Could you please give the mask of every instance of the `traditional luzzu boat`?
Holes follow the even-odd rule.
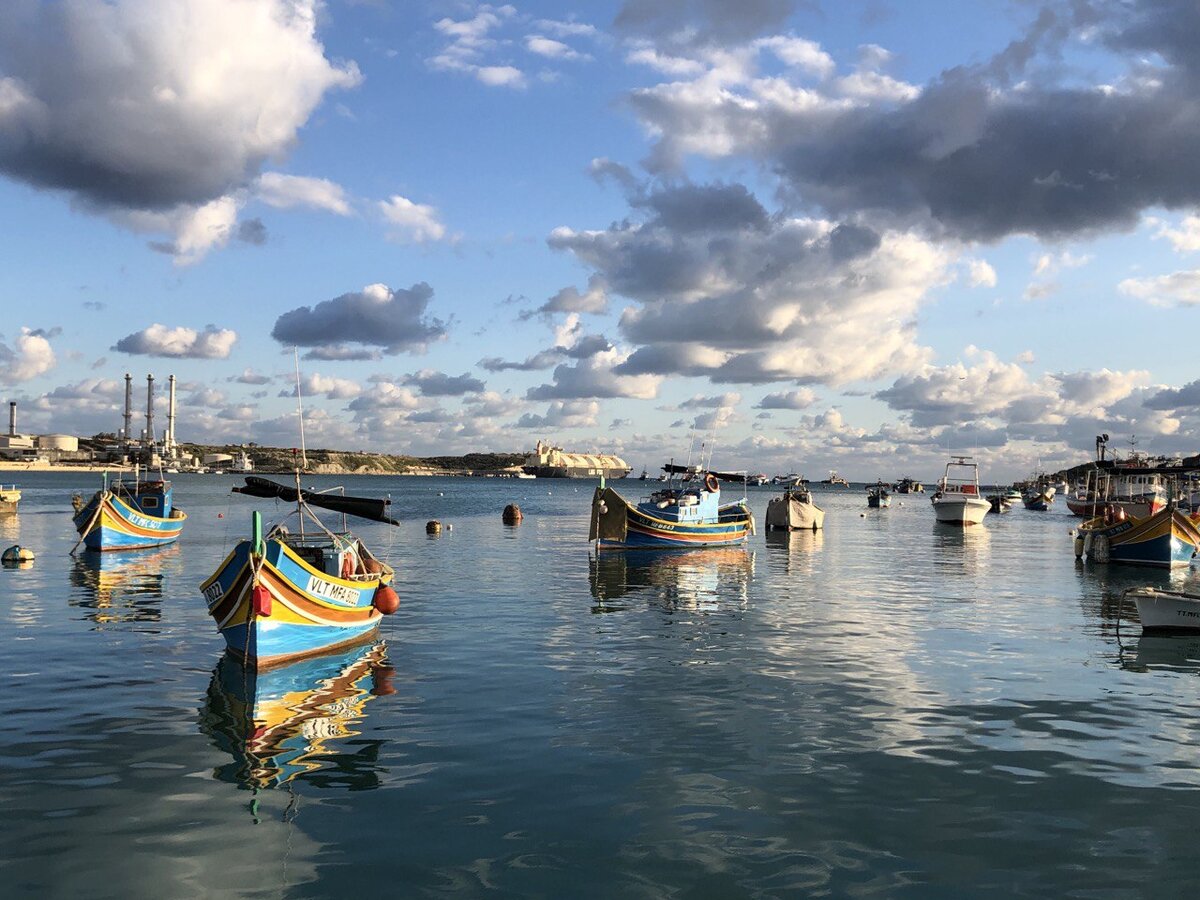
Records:
[[[336,533],[326,528],[312,511],[312,506],[386,523],[399,524],[385,514],[388,501],[319,493],[300,489],[298,474],[296,489],[251,475],[236,492],[297,502],[296,510],[264,534],[260,513],[253,512],[251,537],[238,544],[201,588],[211,614],[230,651],[253,667],[264,669],[366,640],[374,634],[384,615],[394,613],[400,601],[390,583],[395,571],[374,556],[356,536],[345,529]],[[290,532],[286,523],[294,518],[299,533]]]
[[[356,728],[365,717],[367,704],[375,696],[392,692],[385,644],[377,642],[325,654],[272,670],[247,672],[237,655],[226,652],[214,670],[201,718],[201,727],[220,749],[232,755],[235,762],[218,770],[219,776],[249,788],[275,788],[299,777],[336,765],[341,778],[350,776],[350,768],[344,762],[354,752],[338,754],[335,741],[357,734]],[[377,767],[369,759],[360,774],[366,783],[378,780]]]
[[[775,529],[790,531],[795,530],[817,530],[823,527],[825,512],[813,502],[811,493],[806,482],[801,478],[797,485],[786,490],[782,496],[774,497],[769,501],[764,520],[765,527],[768,531]]]
[[[930,499],[939,523],[964,527],[981,524],[991,507],[990,503],[980,495],[977,464],[968,456],[951,456],[937,490]]]
[[[1036,477],[1031,479],[1022,495],[1022,501],[1025,508],[1034,511],[1048,511],[1053,502],[1056,490],[1044,477]]]
[[[1091,519],[1080,526],[1075,537],[1075,552],[1077,557],[1100,563],[1119,563],[1167,568],[1186,567],[1200,546],[1200,528],[1170,501],[1165,509],[1144,517],[1129,516],[1120,506],[1109,506],[1102,515]]]
[[[171,482],[162,480],[142,480],[135,474],[133,481],[119,480],[108,483],[86,503],[79,503],[73,521],[81,542],[87,550],[102,551],[144,549],[172,543],[178,539],[187,516],[182,510],[174,506]]]
[[[704,478],[654,492],[645,500],[633,505],[602,481],[593,496],[589,540],[596,543],[598,549],[687,548],[728,546],[745,543],[754,531],[754,520],[745,498],[725,505],[720,504],[720,483],[710,471]]]

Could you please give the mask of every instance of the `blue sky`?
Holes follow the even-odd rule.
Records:
[[[92,433],[119,427],[124,372],[179,377],[181,439],[294,444],[293,347],[299,346],[310,444],[422,455],[528,449],[543,436],[574,449],[618,451],[639,468],[686,455],[691,440],[715,442],[714,465],[821,475],[833,467],[858,478],[936,475],[947,448],[978,453],[987,479],[1085,459],[1097,429],[1147,450],[1193,454],[1200,445],[1200,384],[1188,351],[1200,297],[1197,155],[1200,10],[1185,0],[959,3],[642,0],[591,4],[270,0],[20,0],[0,8],[0,221],[4,229],[0,382],[28,431]]]

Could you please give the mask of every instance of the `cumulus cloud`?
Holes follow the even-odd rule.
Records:
[[[181,326],[172,328],[155,322],[151,326],[120,339],[111,349],[130,354],[170,358],[227,359],[238,336],[235,331],[210,325],[201,331]]]
[[[552,315],[558,313],[578,313],[601,314],[607,312],[608,306],[607,286],[603,278],[593,274],[588,280],[586,291],[581,292],[574,286],[565,286],[534,312],[526,316],[535,314]]]
[[[516,427],[524,429],[591,427],[596,425],[599,412],[599,403],[593,400],[560,400],[550,403],[544,416],[528,413],[521,416],[516,423]]]
[[[400,383],[417,387],[423,396],[460,396],[470,393],[479,393],[485,390],[485,383],[467,373],[457,376],[453,376],[431,369],[423,369],[417,372],[404,376]]]
[[[356,382],[352,380],[322,375],[318,373],[303,375],[300,385],[302,396],[307,397],[323,396],[330,400],[352,399],[362,394],[363,388]],[[294,383],[290,389],[280,390],[278,397],[295,397],[297,393]]]
[[[481,3],[471,18],[459,20],[446,17],[434,23],[434,28],[447,39],[447,44],[434,56],[427,61],[434,69],[471,75],[485,85],[520,89],[528,86],[525,74],[517,67],[507,64],[497,64],[488,57],[500,47],[500,42],[491,35],[505,23],[517,16],[517,10],[511,5],[495,6]]]
[[[755,408],[767,410],[772,409],[779,409],[802,410],[811,407],[817,400],[815,392],[807,388],[792,391],[767,394],[760,401]]]
[[[597,232],[558,228],[549,237],[549,246],[572,253],[605,280],[608,290],[636,301],[621,313],[619,332],[637,349],[617,366],[614,375],[705,375],[717,382],[763,383],[786,381],[836,384],[903,371],[923,363],[925,351],[917,342],[913,318],[929,289],[946,281],[949,253],[911,234],[877,231],[863,226],[770,215],[742,185],[680,185],[648,191],[634,200],[643,220],[626,219]]]
[[[349,216],[352,211],[344,190],[341,186],[327,179],[291,175],[275,172],[266,172],[259,177],[255,186],[255,192],[258,199],[271,206],[284,209],[302,207],[328,211],[341,216]]]
[[[420,244],[439,241],[446,237],[446,228],[439,220],[437,210],[432,206],[415,203],[401,195],[394,195],[387,200],[378,202],[379,209],[390,228],[389,235],[392,239],[402,242],[411,242]]]
[[[1200,251],[1200,216],[1194,215],[1188,215],[1182,219],[1178,227],[1173,228],[1167,223],[1153,217],[1148,217],[1147,223],[1157,228],[1154,238],[1169,240],[1176,252],[1184,254]]]
[[[1131,278],[1121,281],[1118,286],[1119,292],[1157,306],[1193,306],[1200,305],[1200,270],[1185,270],[1159,276],[1140,278]]]
[[[252,184],[265,160],[282,157],[295,142],[297,135],[328,91],[356,86],[361,78],[353,63],[332,64],[317,38],[317,0],[81,0],[71,3],[8,3],[0,11],[0,172],[36,187],[66,191],[82,208],[109,216],[122,225],[168,233],[179,257],[192,261],[229,238],[240,192]]]
[[[382,283],[369,285],[359,292],[348,293],[312,306],[299,307],[283,314],[277,320],[270,335],[282,344],[313,349],[309,354],[315,358],[361,358],[377,349],[389,354],[405,352],[422,352],[430,342],[443,338],[447,331],[446,323],[427,314],[434,290],[427,284],[419,282],[408,289],[392,289]]]
[[[559,349],[555,348],[548,350],[540,351],[522,361],[508,361],[498,357],[488,357],[481,359],[477,365],[489,372],[516,371],[536,371],[548,369],[562,361],[564,353]]]
[[[998,281],[996,271],[987,261],[980,259],[972,259],[967,261],[969,282],[972,287],[985,287],[992,288],[996,287]]]
[[[556,60],[581,61],[589,61],[593,58],[588,54],[576,50],[564,42],[540,35],[528,35],[525,40],[526,49],[533,54]]]
[[[620,374],[618,368],[628,357],[628,353],[622,353],[618,348],[612,348],[607,351],[596,353],[574,365],[559,365],[553,372],[552,381],[529,389],[526,396],[530,400],[617,398],[651,399],[656,396],[662,377],[652,374]]]
[[[47,333],[22,327],[20,334],[12,342],[12,346],[0,340],[0,383],[11,384],[29,380],[50,371],[56,364],[56,358]]]
[[[1200,141],[1200,67],[1186,37],[1200,33],[1200,6],[1181,0],[1051,2],[1043,5],[1020,37],[990,59],[954,66],[922,85],[907,86],[880,78],[878,53],[860,57],[855,74],[814,84],[790,76],[759,75],[752,66],[731,67],[724,58],[749,47],[724,45],[718,53],[702,40],[683,47],[663,36],[704,18],[704,9],[682,1],[631,6],[621,15],[649,17],[654,7],[672,24],[655,45],[701,66],[694,74],[678,73],[673,81],[633,91],[628,101],[657,143],[650,164],[658,170],[676,169],[687,156],[749,156],[780,177],[790,200],[838,219],[869,215],[876,227],[915,227],[964,240],[995,241],[1016,233],[1055,239],[1133,228],[1146,209],[1192,210],[1200,201],[1200,158],[1192,150]],[[1058,63],[1080,40],[1112,77],[1100,83]],[[694,13],[690,20],[671,19],[682,12]]]
[[[910,424],[919,428],[949,427],[957,430],[973,425],[983,429],[1007,429],[1014,434],[1046,440],[1060,439],[1075,420],[1102,419],[1146,385],[1150,376],[1144,371],[1123,372],[1106,370],[1047,374],[1035,380],[1017,363],[1006,363],[991,353],[970,347],[966,354],[974,360],[973,365],[926,366],[919,372],[898,378],[891,386],[873,395],[894,410],[902,412]]]
[[[251,367],[247,367],[239,375],[227,377],[227,381],[251,385],[261,385],[269,383],[271,380],[270,376],[258,372]]]

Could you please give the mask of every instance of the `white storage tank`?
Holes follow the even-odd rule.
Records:
[[[76,436],[64,434],[48,434],[38,436],[37,441],[38,449],[74,452],[78,451],[79,447],[79,440]]]

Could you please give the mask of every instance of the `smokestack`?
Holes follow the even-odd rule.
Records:
[[[132,378],[130,373],[125,373],[125,379],[126,387],[125,394],[124,419],[124,428],[123,439],[127,443],[132,440],[131,430],[133,397],[132,386]]]
[[[176,380],[174,374],[169,375],[169,392],[167,418],[167,423],[166,448],[168,452],[173,452],[175,448],[175,423],[176,401]]]
[[[148,445],[152,445],[154,441],[153,418],[154,388],[154,376],[150,373],[147,377],[147,397],[146,420],[146,440]]]
[[[16,427],[16,411],[17,405],[16,401],[10,401],[9,408],[9,436],[14,436],[17,434]]]

